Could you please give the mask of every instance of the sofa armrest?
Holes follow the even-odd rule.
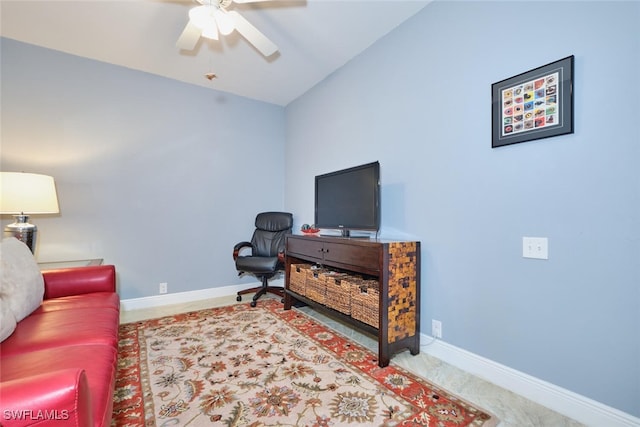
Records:
[[[115,267],[112,265],[102,265],[98,266],[93,266],[48,270],[42,271],[45,287],[44,299],[54,298],[96,292],[116,292],[116,280]]]
[[[85,371],[80,369],[66,369],[9,381],[0,382],[0,399],[2,403],[1,426],[6,427],[18,427],[38,425],[73,426],[88,426],[93,425],[93,416],[91,404],[90,392]]]

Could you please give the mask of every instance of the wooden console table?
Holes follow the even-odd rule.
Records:
[[[295,302],[302,302],[325,314],[336,317],[357,328],[378,338],[378,364],[382,367],[389,365],[391,355],[403,349],[409,349],[412,355],[419,354],[420,294],[420,242],[402,241],[391,241],[350,238],[294,235],[288,235],[286,241],[285,300],[284,309],[289,310]],[[379,302],[379,322],[377,327],[373,327],[327,306],[290,290],[290,277],[291,265],[300,263],[317,264],[334,268],[347,273],[359,273],[378,280],[380,293]]]

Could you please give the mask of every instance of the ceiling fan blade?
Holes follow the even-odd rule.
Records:
[[[229,11],[228,14],[233,20],[235,24],[235,29],[258,50],[266,57],[270,56],[278,51],[278,47],[263,34],[236,11]]]
[[[183,31],[177,41],[176,45],[179,49],[186,50],[193,50],[195,47],[200,37],[202,30],[193,24],[190,20],[185,27]]]

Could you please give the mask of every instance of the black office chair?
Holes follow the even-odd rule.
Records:
[[[284,268],[285,236],[292,231],[293,218],[291,213],[281,212],[264,212],[257,215],[255,221],[255,230],[252,237],[251,242],[244,241],[234,245],[233,257],[240,276],[248,272],[261,280],[262,286],[239,291],[237,295],[237,301],[241,301],[243,294],[256,292],[250,305],[255,308],[258,298],[268,292],[284,298],[284,288],[268,285],[268,280]],[[245,256],[239,254],[244,249],[251,249],[250,254]]]

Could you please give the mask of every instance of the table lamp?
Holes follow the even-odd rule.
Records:
[[[29,214],[50,214],[59,213],[58,201],[53,177],[44,175],[19,172],[0,172],[0,214],[13,214],[15,222],[6,226],[3,233],[8,237],[13,236],[25,243],[34,254],[36,245],[37,226],[29,223]]]

